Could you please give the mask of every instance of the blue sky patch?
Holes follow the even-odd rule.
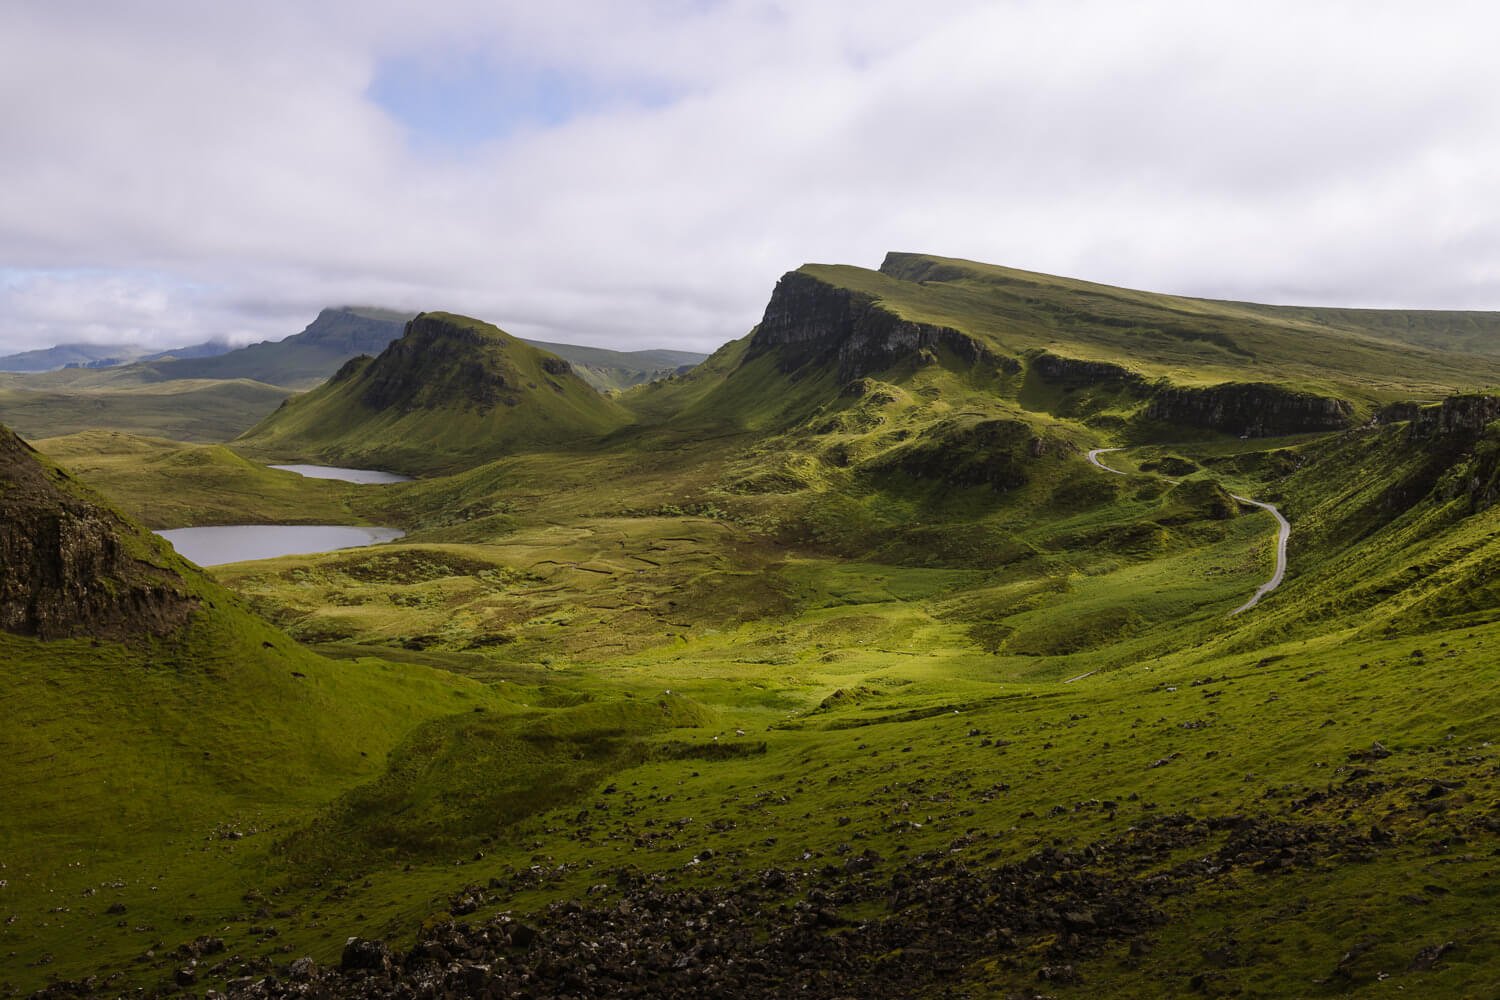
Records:
[[[547,68],[508,61],[504,56],[475,50],[398,57],[382,61],[367,92],[369,98],[409,130],[414,147],[433,146],[459,152],[525,129],[553,127],[628,96],[610,92],[591,82]]]

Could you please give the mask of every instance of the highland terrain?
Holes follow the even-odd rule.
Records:
[[[780,279],[756,328],[686,371],[668,351],[626,360],[519,340],[480,320],[434,311],[404,319],[328,310],[318,323],[389,323],[386,342],[291,354],[254,371],[222,356],[52,373],[49,390],[0,386],[0,442],[0,694],[8,714],[0,743],[0,994],[57,996],[862,996],[1083,997],[1493,996],[1500,981],[1500,932],[1493,921],[1500,853],[1500,700],[1494,689],[1500,610],[1500,314],[1314,309],[1180,298],[926,255],[891,253],[879,270],[809,264]],[[198,569],[146,529],[253,523],[394,525],[409,533],[388,545]],[[304,479],[266,466],[291,461],[384,468],[418,478],[380,487]],[[1277,522],[1271,504],[1291,525],[1284,581],[1244,608],[1277,569]]]

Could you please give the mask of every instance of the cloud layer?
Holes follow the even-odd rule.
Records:
[[[468,0],[412,5],[393,0],[242,4],[62,1],[0,8],[0,88],[21,98],[0,103],[0,353],[70,340],[178,345],[211,337],[274,338],[296,331],[324,304],[361,303],[470,312],[527,337],[622,346],[712,347],[749,329],[780,273],[809,260],[875,265],[887,249],[927,251],[1159,290],[1258,300],[1417,307],[1500,309],[1500,65],[1487,50],[1500,21],[1484,3],[1197,4],[1188,0],[932,3],[777,3],[749,0],[527,5]]]

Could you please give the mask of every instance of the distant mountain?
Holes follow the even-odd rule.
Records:
[[[0,357],[0,371],[18,373],[46,372],[71,366],[84,367],[125,364],[139,357],[144,353],[144,349],[136,345],[116,344],[105,345],[85,344],[65,344],[50,348],[27,351]]]
[[[360,307],[325,308],[303,331],[279,341],[267,341],[211,357],[181,357],[150,363],[149,368],[156,379],[247,379],[290,388],[311,388],[329,377],[351,357],[379,352],[402,334],[403,326],[412,315],[380,309]]]
[[[552,353],[570,362],[579,376],[601,391],[621,390],[677,374],[696,366],[709,356],[702,353],[662,349],[622,352],[593,347],[526,340],[531,345]]]
[[[67,368],[98,369],[122,366],[138,362],[148,363],[173,359],[210,357],[230,352],[233,348],[225,342],[211,341],[157,352],[150,352],[139,345],[125,344],[96,345],[92,344],[67,344],[0,357],[0,372],[15,373],[43,373]]]
[[[533,447],[566,445],[600,436],[629,422],[629,414],[582,379],[567,361],[525,343],[482,321],[445,313],[422,313],[411,320],[404,335],[374,358],[363,356],[348,361],[325,385],[289,401],[238,440],[239,446],[264,454],[313,458],[336,463],[420,473],[460,469]]]
[[[221,341],[210,341],[184,347],[170,349],[146,355],[137,359],[143,363],[148,363],[179,359],[198,359],[219,356],[235,350],[233,346]]]

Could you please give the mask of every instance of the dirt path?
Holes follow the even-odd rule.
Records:
[[[1284,580],[1287,562],[1287,551],[1291,530],[1291,525],[1274,504],[1232,494],[1232,498],[1238,502],[1263,509],[1271,513],[1278,523],[1275,567],[1272,577],[1258,588],[1247,602],[1229,613],[1230,618],[1236,616],[1258,604],[1262,598],[1279,587]],[[1097,468],[1116,475],[1127,475],[1122,471],[1103,464],[1098,455],[1125,450],[1119,447],[1094,449],[1087,452],[1087,460]]]

